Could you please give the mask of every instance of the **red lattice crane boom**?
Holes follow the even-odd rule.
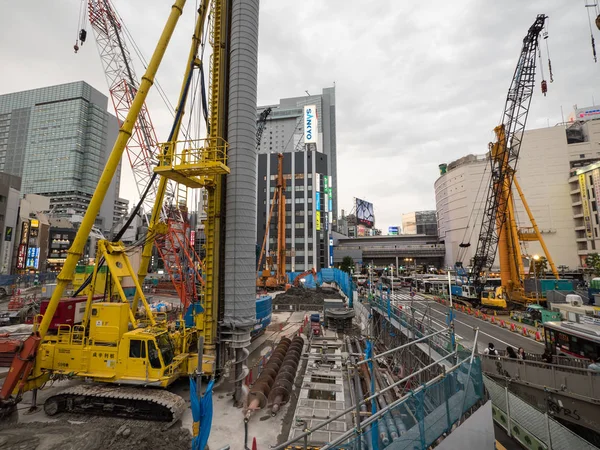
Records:
[[[199,269],[200,259],[189,239],[189,229],[186,190],[169,183],[163,199],[162,219],[168,226],[165,234],[155,234],[155,245],[178,295],[182,303],[186,307],[200,297],[200,288],[205,285]],[[98,49],[105,73],[111,98],[119,124],[123,122],[131,106],[139,85],[134,69],[130,53],[126,45],[123,26],[109,0],[88,0],[88,16],[95,35]],[[144,221],[148,226],[148,215],[157,199],[163,193],[158,192],[158,183],[153,182],[153,170],[156,165],[159,146],[156,134],[146,105],[144,103],[126,147],[126,152],[139,197],[143,199],[142,209]],[[150,183],[149,192],[144,196],[144,191]]]

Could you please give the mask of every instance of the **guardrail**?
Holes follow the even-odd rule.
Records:
[[[492,376],[514,379],[543,390],[548,388],[568,394],[577,396],[583,399],[600,403],[600,372],[577,367],[553,364],[538,361],[514,359],[501,356],[482,355],[482,370]]]

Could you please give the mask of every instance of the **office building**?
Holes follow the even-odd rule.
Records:
[[[434,236],[437,235],[437,225],[436,210],[431,210],[429,211],[419,211],[402,214],[402,234],[414,234]]]
[[[0,236],[3,236],[0,240],[0,274],[10,274],[12,270],[12,260],[14,253],[15,236],[17,232],[21,180],[20,178],[9,174],[0,172]]]
[[[257,111],[258,117],[267,107],[272,109],[265,122],[258,150],[260,154],[293,152],[303,150],[315,150],[327,156],[327,173],[331,175],[333,182],[331,187],[332,201],[332,218],[334,229],[337,225],[338,202],[337,197],[337,159],[335,87],[324,88],[320,94],[280,99],[280,104],[259,106]],[[313,133],[312,128],[317,128],[317,133]],[[317,126],[313,127],[316,120]],[[316,107],[316,118],[314,113]]]
[[[330,196],[325,197],[335,182],[328,172],[328,160],[325,154],[314,150],[308,151],[303,150],[292,153],[284,153],[283,171],[286,182],[286,246],[288,253],[286,264],[286,271],[303,271],[314,267],[317,271],[331,266],[333,262],[333,243],[330,238],[332,216]],[[277,154],[258,154],[257,235],[257,245],[260,251],[263,241],[276,183],[278,162]],[[266,245],[266,254],[275,253],[277,248],[277,208],[275,208]]]
[[[595,163],[600,161],[600,119],[600,107],[575,108],[568,122],[545,128],[525,131],[517,167],[517,179],[552,257],[556,265],[568,270],[581,269],[585,264],[585,257],[590,253],[595,253],[600,245],[595,236],[599,232],[596,199],[600,191],[595,188],[600,182]],[[439,237],[446,247],[446,265],[452,266],[457,260],[468,266],[475,251],[481,224],[486,192],[489,188],[489,159],[485,155],[469,155],[447,164],[440,165],[440,176],[435,183],[435,189]],[[520,227],[530,227],[528,217],[515,190],[516,213]],[[544,254],[537,241],[522,243],[524,255]]]
[[[21,193],[39,194],[50,198],[50,210],[53,216],[64,217],[84,214],[95,189],[106,161],[118,134],[118,126],[116,118],[107,112],[108,98],[83,81],[69,83],[8,94],[0,95],[0,170],[22,178]],[[111,184],[96,223],[101,230],[109,230],[115,221],[115,202],[118,198],[120,169]]]

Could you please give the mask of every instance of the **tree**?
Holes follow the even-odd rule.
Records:
[[[591,271],[593,275],[597,275],[596,276],[600,275],[600,255],[597,253],[592,253],[594,254],[589,254],[586,258],[586,263],[587,269]]]
[[[349,273],[347,274],[352,274],[355,264],[352,257],[348,256],[345,256],[342,261],[340,268],[343,271]]]

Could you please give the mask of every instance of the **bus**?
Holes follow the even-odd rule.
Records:
[[[595,361],[600,357],[600,326],[590,324],[586,324],[565,321],[561,322],[547,322],[543,324],[545,344],[547,350],[556,355],[590,360]]]
[[[364,274],[354,274],[352,277],[352,278],[354,282],[357,286],[362,286],[366,284],[368,280],[368,276]]]

